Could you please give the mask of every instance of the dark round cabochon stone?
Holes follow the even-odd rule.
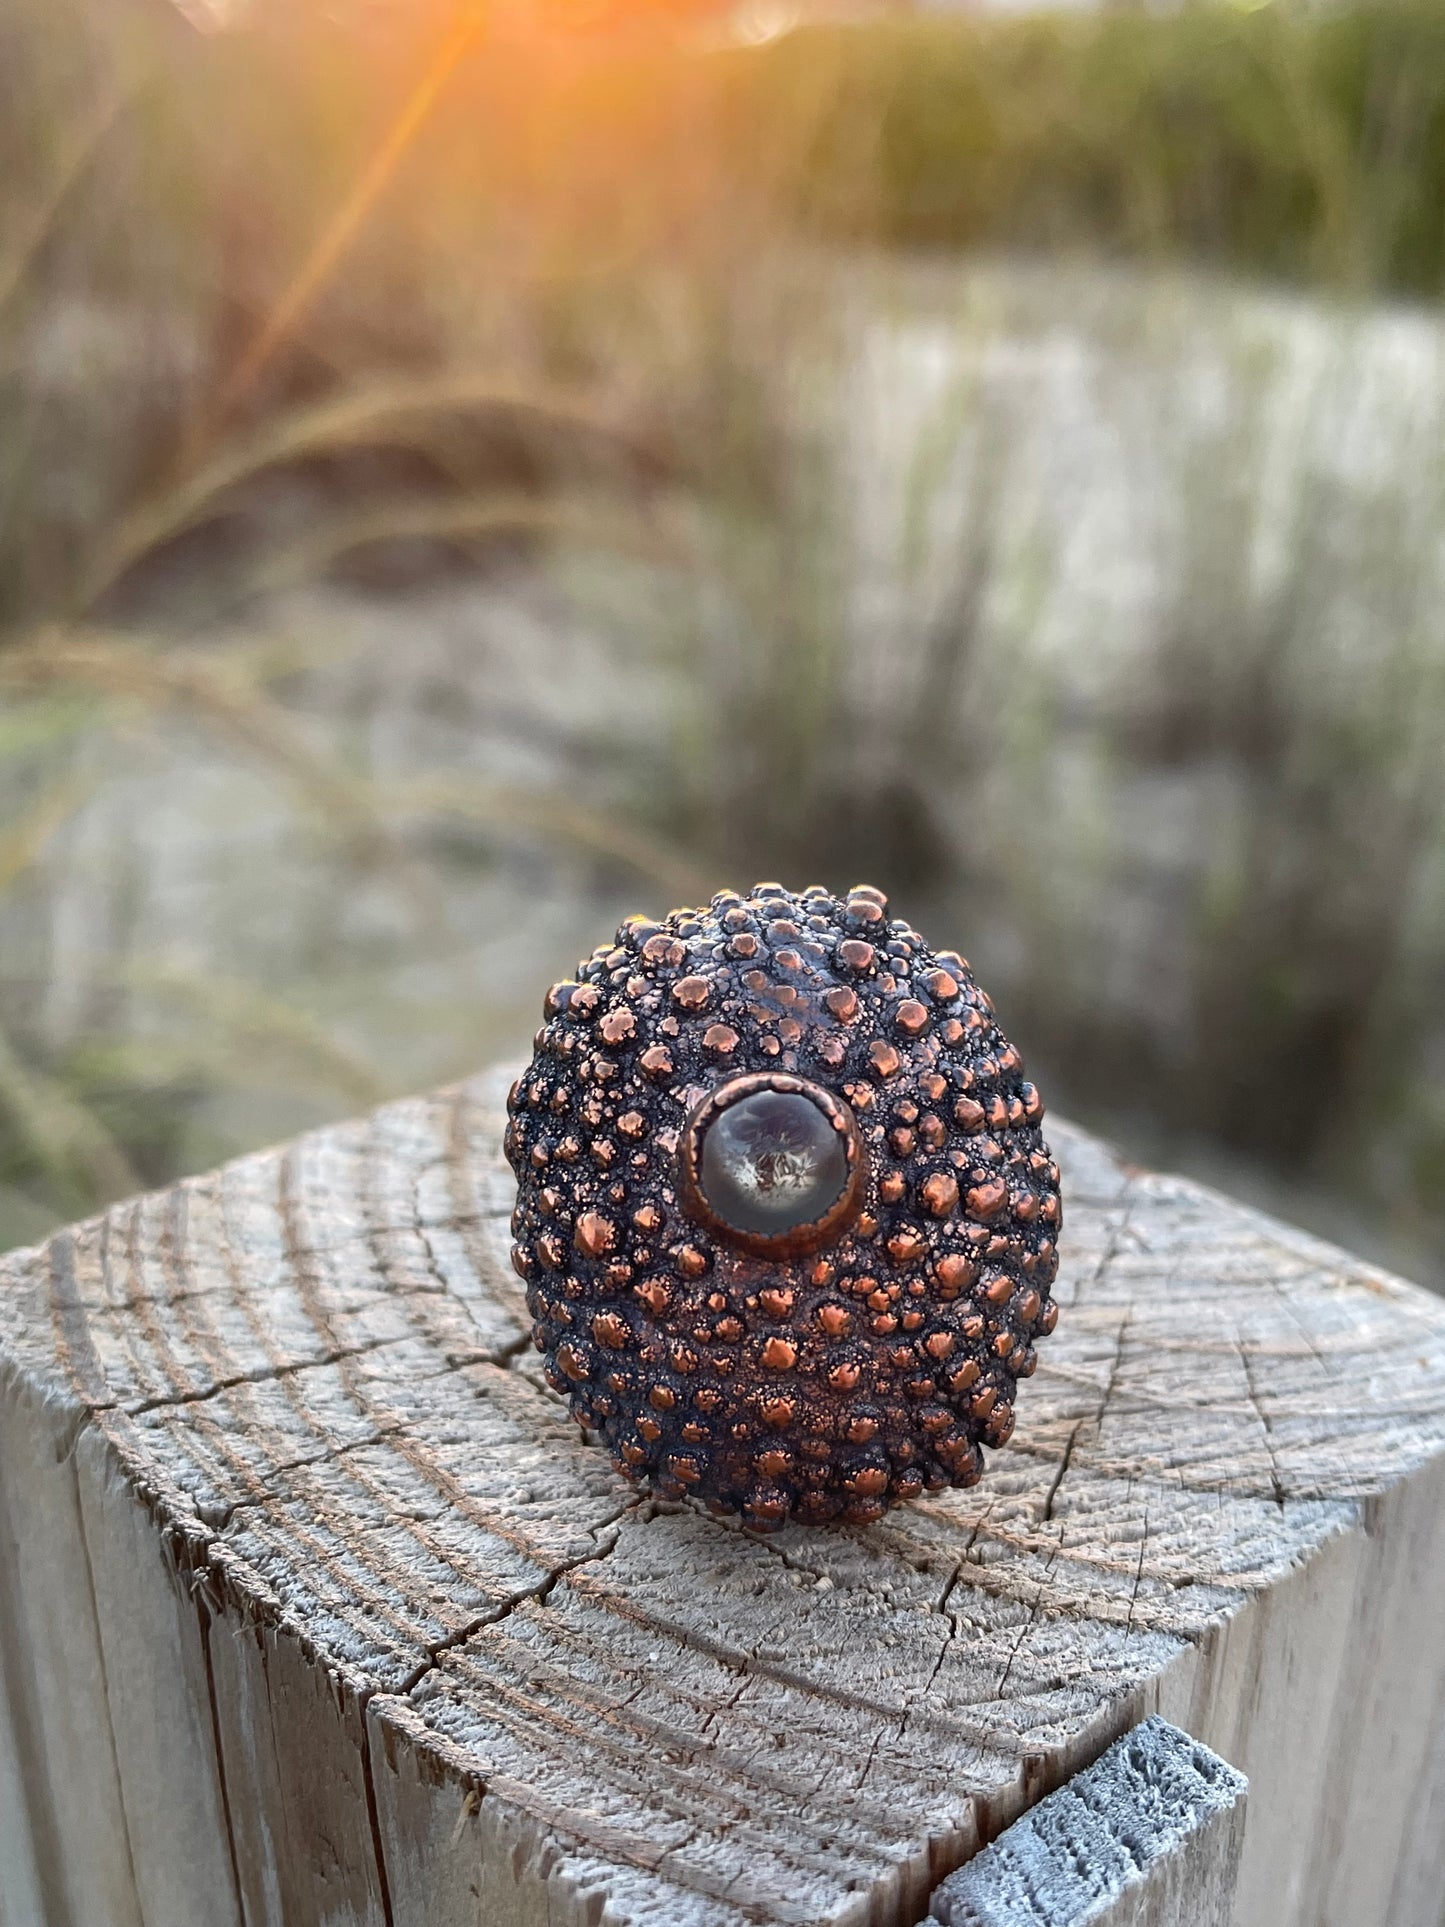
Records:
[[[824,1111],[804,1094],[760,1091],[722,1110],[707,1128],[701,1148],[699,1180],[705,1200],[716,1217],[741,1232],[764,1236],[781,1235],[822,1218],[843,1193],[849,1176],[844,1137]]]

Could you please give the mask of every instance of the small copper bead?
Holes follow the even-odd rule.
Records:
[[[969,1215],[977,1220],[985,1222],[998,1216],[1007,1202],[1007,1189],[1001,1180],[993,1179],[971,1187],[966,1194],[966,1204]]]
[[[960,1253],[950,1252],[943,1255],[937,1260],[934,1269],[935,1278],[943,1295],[955,1296],[972,1282],[976,1275],[977,1267],[973,1260]]]
[[[617,1045],[630,1039],[636,1034],[637,1024],[635,1013],[631,1009],[625,1008],[611,1010],[598,1024],[598,1033],[606,1044]]]
[[[882,1467],[870,1466],[849,1474],[845,1476],[844,1484],[849,1491],[862,1495],[875,1495],[884,1491],[888,1482],[888,1474]]]
[[[660,931],[645,941],[641,954],[646,962],[656,967],[675,968],[681,965],[687,955],[684,946],[674,938]]]
[[[921,1188],[921,1196],[925,1207],[932,1216],[941,1218],[947,1216],[956,1209],[959,1195],[957,1182],[950,1174],[936,1171],[928,1177]]]
[[[588,1257],[595,1257],[610,1249],[616,1237],[615,1227],[609,1219],[594,1211],[589,1210],[582,1213],[577,1222],[574,1233],[574,1242],[579,1252]]]
[[[660,1318],[668,1311],[672,1300],[671,1290],[662,1280],[654,1278],[634,1286],[633,1295],[655,1317]]]

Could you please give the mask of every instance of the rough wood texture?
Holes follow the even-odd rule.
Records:
[[[0,1266],[0,1908],[7,1927],[280,1927],[602,1923],[905,1922],[923,1917],[937,1881],[1146,1714],[1162,1711],[1248,1773],[1252,1788],[1236,1915],[1241,1927],[1438,1927],[1442,1870],[1445,1511],[1445,1306],[1326,1247],[1178,1180],[1129,1172],[1082,1134],[1053,1125],[1068,1198],[1060,1328],[1021,1400],[1018,1434],[976,1490],[925,1500],[851,1533],[793,1528],[771,1540],[637,1497],[585,1446],[537,1377],[506,1249],[510,1187],[498,1150],[505,1076],[496,1074],[129,1204]]]
[[[1230,1927],[1245,1817],[1246,1779],[1215,1754],[1155,1715],[1109,1748],[1102,1757],[1015,1822],[1001,1837],[943,1883],[933,1898],[934,1916],[924,1927],[1184,1927]]]

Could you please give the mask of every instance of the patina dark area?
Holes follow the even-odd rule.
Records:
[[[983,1445],[1001,1446],[1013,1428],[1016,1381],[1035,1369],[1034,1339],[1053,1330],[1059,1175],[1039,1131],[1043,1104],[961,957],[928,947],[874,889],[858,886],[845,897],[765,883],[657,922],[633,918],[549,995],[531,1066],[512,1089],[506,1151],[519,1180],[513,1263],[526,1282],[537,1345],[579,1423],[600,1434],[622,1472],[667,1497],[688,1492],[763,1529],[789,1522],[872,1522],[893,1502],[980,1477]],[[759,1072],[769,1088],[806,1095],[836,1117],[855,1159],[826,1217],[770,1244],[723,1219],[697,1183],[706,1131],[725,1086]]]

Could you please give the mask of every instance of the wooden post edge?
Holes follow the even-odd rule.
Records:
[[[1097,1760],[1025,1814],[935,1891],[928,1927],[1121,1927],[1229,1927],[1245,1814],[1247,1779],[1221,1757],[1157,1715],[1125,1734]]]

